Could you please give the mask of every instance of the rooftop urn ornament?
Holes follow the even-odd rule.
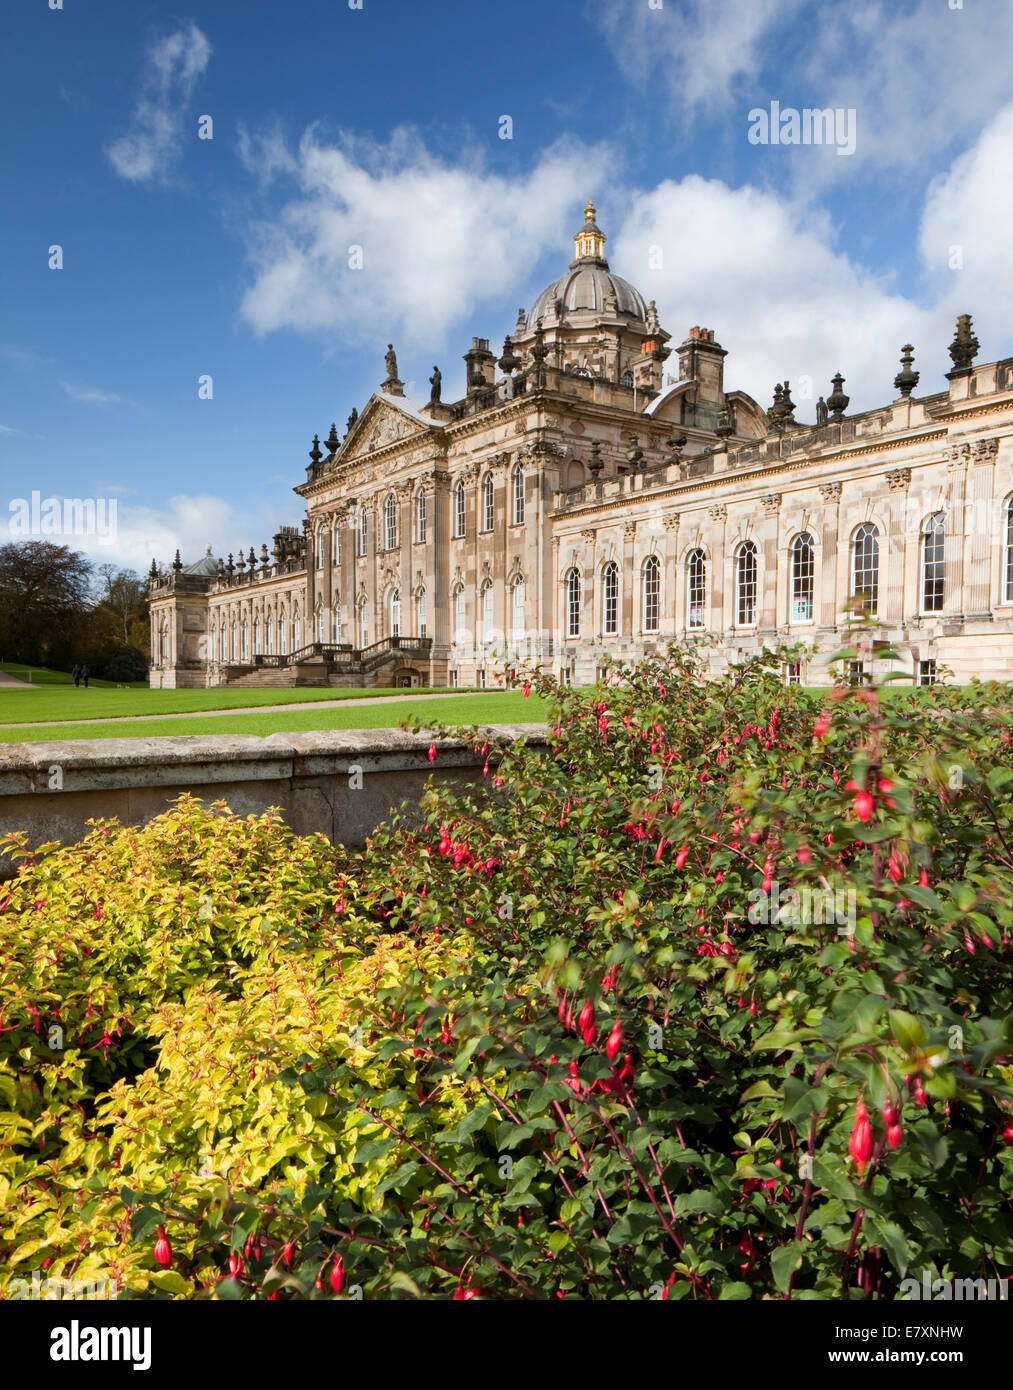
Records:
[[[521,360],[514,350],[513,338],[508,334],[504,339],[503,352],[498,364],[503,372],[508,376],[519,366]]]
[[[981,346],[972,331],[972,315],[960,315],[957,320],[955,337],[949,348],[949,352],[954,364],[953,370],[947,374],[947,380],[970,374],[974,358]]]
[[[346,438],[348,433],[350,433],[358,419],[358,412],[356,407],[353,407],[352,411],[347,420],[346,425]]]
[[[591,445],[591,454],[587,466],[593,478],[597,479],[601,473],[604,467],[604,462],[601,457],[600,450],[600,441],[594,440]]]
[[[216,577],[219,582],[223,581],[226,573],[224,561],[219,556],[217,563],[217,568]]]
[[[172,566],[173,571],[177,574],[182,571],[183,567],[180,556],[180,552],[178,548],[175,553],[175,557]]]
[[[237,569],[240,574],[245,573],[246,563],[241,547],[239,550],[239,555],[237,565]]]
[[[827,403],[821,394],[816,404],[816,419],[818,428],[826,425],[829,413]]]
[[[795,424],[794,417],[795,404],[791,399],[789,382],[786,380],[783,384],[783,392],[781,404],[782,413],[781,418],[782,423],[786,425],[791,425]]]
[[[334,455],[340,446],[340,441],[337,434],[336,427],[336,423],[332,422],[330,434],[325,442],[328,453]]]
[[[270,557],[265,543],[262,543],[261,549],[260,560],[261,567],[266,570],[269,566],[270,562]]]
[[[671,452],[668,463],[676,463],[680,462],[682,451],[688,441],[686,434],[680,430],[678,431],[673,430],[667,438],[666,442],[670,448]]]
[[[768,409],[767,413],[770,420],[775,424],[779,423],[784,414],[783,405],[783,389],[781,383],[777,382],[775,385],[772,405]]]
[[[313,444],[309,454],[314,469],[323,457],[323,454],[319,446],[320,444],[318,433],[313,436]]]
[[[646,323],[649,333],[657,333],[660,329],[660,323],[656,303],[653,299],[649,302]]]
[[[251,572],[251,578],[256,566],[256,558],[254,548],[251,544],[248,558],[248,562]]]
[[[226,567],[230,578],[231,578],[236,568],[234,561],[233,554],[230,552],[228,556],[228,563]]]
[[[630,447],[627,451],[626,458],[631,471],[643,471],[645,466],[643,462],[644,456],[643,450],[639,448],[638,435],[631,432],[630,439]]]
[[[430,404],[439,404],[441,400],[442,380],[442,375],[438,366],[434,364],[433,374],[429,379],[431,387]]]
[[[902,349],[901,361],[902,369],[894,379],[894,386],[904,398],[909,398],[919,379],[920,373],[912,370],[914,346],[906,343]]]
[[[827,399],[827,405],[831,412],[830,419],[837,424],[843,420],[845,411],[850,401],[850,397],[844,393],[842,389],[845,379],[839,372],[830,379],[834,389],[832,393]]]

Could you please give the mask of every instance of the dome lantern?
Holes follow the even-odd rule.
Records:
[[[596,211],[593,201],[589,199],[586,205],[584,225],[574,237],[575,249],[575,260],[591,259],[604,261],[604,245],[607,237],[598,227],[595,220]]]

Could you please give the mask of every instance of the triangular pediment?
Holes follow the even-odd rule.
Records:
[[[341,464],[365,457],[391,444],[416,437],[421,437],[430,431],[441,429],[439,424],[419,414],[398,399],[377,393],[372,396],[339,449],[336,457]]]

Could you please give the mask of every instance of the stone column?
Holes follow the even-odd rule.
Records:
[[[552,535],[550,550],[551,558],[548,579],[551,589],[551,612],[546,615],[550,625],[551,654],[562,657],[565,637],[565,615],[563,611],[563,598],[564,586],[560,575],[561,561],[560,538]]]
[[[665,549],[663,573],[663,601],[659,635],[675,639],[678,631],[678,545],[680,516],[678,512],[671,512],[663,516],[663,524],[665,531]]]
[[[974,441],[967,501],[965,559],[964,563],[965,593],[964,611],[969,620],[991,621],[991,548],[994,525],[994,477],[998,448],[998,438],[991,438]]]
[[[620,634],[628,639],[637,636],[634,629],[634,599],[638,578],[635,567],[634,553],[635,549],[636,523],[628,520],[623,526],[623,555],[621,571],[622,577],[621,597],[622,601],[622,614]]]
[[[735,586],[733,571],[730,576],[730,584],[726,572],[734,563],[733,557],[727,555],[727,507],[723,504],[717,504],[708,508],[708,515],[711,525],[709,532],[714,539],[711,545],[710,576],[710,611],[707,616],[707,631],[716,616],[719,634],[723,637],[734,625],[735,616],[734,605]]]
[[[885,476],[889,492],[887,507],[888,536],[880,538],[878,613],[881,620],[892,625],[904,623],[905,617],[909,543],[908,493],[911,477],[911,468],[898,468],[887,472]],[[916,617],[918,610],[917,596],[910,617]],[[915,564],[917,560],[918,539],[915,534]]]
[[[401,630],[404,635],[416,635],[414,594],[415,582],[412,570],[412,528],[411,509],[412,487],[410,482],[404,481],[397,484],[396,493],[398,504],[398,580],[401,596]]]
[[[581,623],[582,627],[582,641],[594,643],[598,635],[597,625],[597,611],[598,605],[596,571],[596,528],[587,528],[581,531],[581,536],[584,546],[582,609]]]
[[[821,484],[819,489],[824,504],[821,539],[822,559],[818,598],[814,593],[814,616],[821,627],[836,630],[839,604],[838,569],[841,482],[829,482]]]
[[[427,597],[429,605],[428,619],[434,643],[433,652],[435,658],[446,659],[452,637],[452,600],[449,590],[450,582],[449,569],[452,498],[449,473],[439,466],[432,472],[432,488],[429,496],[431,504],[431,518],[427,516],[428,525],[425,564]]]
[[[780,513],[782,493],[770,493],[762,496],[761,500],[764,511],[764,529],[760,549],[763,567],[763,583],[757,618],[758,636],[766,634],[775,635],[778,627],[779,607]],[[786,611],[786,606],[779,611]]]
[[[944,542],[945,573],[944,588],[944,606],[941,615],[950,621],[961,619],[966,609],[964,586],[965,508],[967,470],[971,453],[970,445],[965,443],[951,446],[947,474],[946,501],[946,526]]]
[[[327,520],[327,524],[322,526],[324,541],[323,589],[322,600],[325,611],[329,614],[332,607],[333,583],[333,536],[332,525],[337,523],[334,513],[329,513]],[[324,640],[330,640],[329,632]]]
[[[303,616],[304,624],[301,645],[305,646],[310,641],[315,640],[315,633],[311,636],[307,635],[313,630],[316,595],[316,541],[315,528],[311,526],[306,537],[306,582],[304,612]]]
[[[380,632],[384,630],[384,626],[378,605],[378,571],[380,563],[379,533],[378,528],[380,521],[380,508],[377,504],[377,494],[363,502],[367,512],[366,583],[369,622],[368,645],[378,640]]]

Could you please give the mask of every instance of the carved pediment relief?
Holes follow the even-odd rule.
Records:
[[[421,437],[427,430],[399,410],[375,398],[367,406],[344,442],[338,457],[343,464],[368,455],[376,450],[406,439]]]

